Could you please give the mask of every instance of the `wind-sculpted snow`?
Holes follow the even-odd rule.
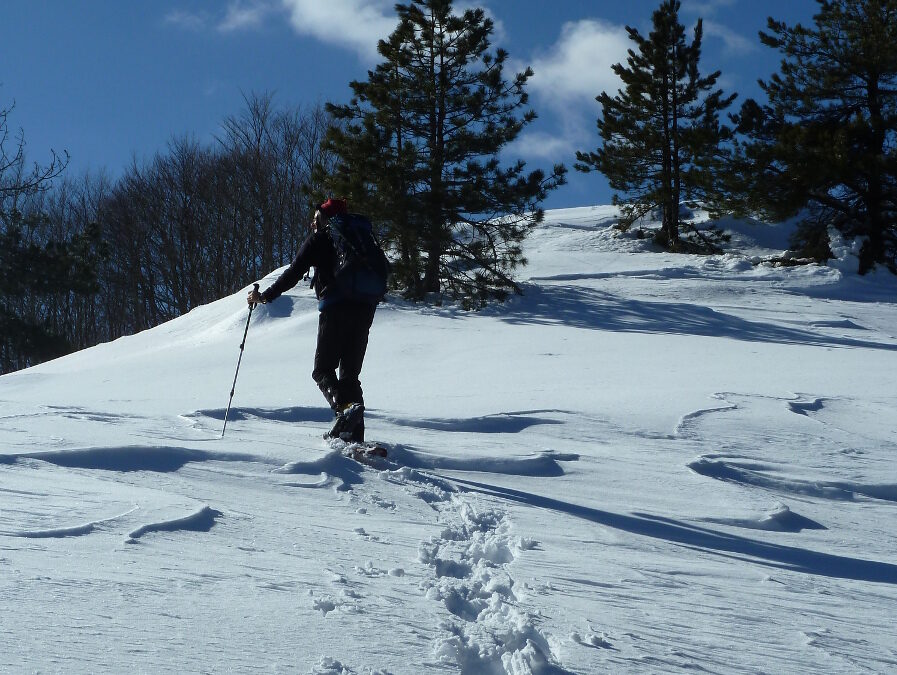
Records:
[[[312,460],[291,462],[275,470],[276,473],[289,474],[299,474],[319,476],[320,480],[312,484],[285,483],[294,487],[328,487],[333,485],[337,491],[343,491],[350,490],[353,486],[363,482],[362,474],[364,467],[357,462],[343,454],[339,449],[332,449],[322,456]]]
[[[816,399],[804,400],[799,400],[787,401],[786,403],[789,409],[797,414],[808,415],[821,411],[825,405],[825,400],[821,398],[814,398]]]
[[[499,458],[476,456],[462,458],[429,453],[398,445],[389,447],[389,457],[385,460],[373,460],[381,469],[416,469],[489,473],[522,476],[535,476],[550,477],[564,475],[562,463],[578,460],[578,455],[546,452],[533,456]],[[321,476],[318,482],[302,484],[288,483],[297,487],[334,487],[339,491],[348,490],[363,481],[363,466],[345,454],[342,443],[335,442],[335,447],[322,456],[312,460],[291,462],[277,469],[277,473]]]
[[[865,484],[853,482],[779,478],[768,474],[777,470],[775,466],[760,465],[737,458],[704,457],[692,462],[687,465],[692,471],[705,476],[762,488],[778,493],[800,495],[837,500],[853,500],[857,495],[889,501],[897,501],[897,484]]]
[[[551,425],[564,424],[563,420],[545,416],[540,416],[539,413],[559,413],[563,411],[535,411],[511,412],[466,419],[462,418],[448,419],[433,418],[416,420],[412,419],[389,419],[392,423],[402,426],[446,432],[463,433],[518,433],[530,427],[538,425]]]
[[[850,401],[803,394],[784,399],[727,393],[716,395],[725,405],[694,412],[681,418],[677,431],[680,435],[693,438],[709,433],[717,434],[716,442],[727,449],[727,453],[708,453],[688,463],[688,468],[700,475],[763,490],[780,495],[797,495],[837,501],[850,501],[860,497],[897,502],[897,482],[880,482],[880,478],[889,473],[897,479],[887,452],[875,457],[861,447],[866,444],[881,443],[880,437],[868,438],[869,430],[842,416],[844,408],[853,408]],[[856,478],[846,479],[832,472],[832,456],[855,457]],[[762,407],[776,414],[776,423],[757,428],[755,410]],[[739,428],[738,438],[726,438],[732,428]],[[747,414],[751,428],[741,426]],[[897,450],[897,445],[885,442],[888,450]],[[791,466],[799,459],[800,471]],[[877,414],[891,414],[882,410]]]
[[[320,406],[303,406],[280,408],[266,408],[238,407],[231,407],[228,417],[229,421],[263,420],[288,423],[313,422],[322,423],[331,422],[334,414],[327,408]],[[200,420],[206,418],[223,421],[225,416],[226,408],[199,410],[183,416],[186,418]]]
[[[771,512],[759,517],[742,519],[736,518],[706,518],[707,522],[712,522],[750,529],[784,532],[799,532],[804,529],[826,529],[823,525],[794,512],[787,505],[781,504]]]
[[[579,456],[572,453],[558,453],[551,451],[542,452],[532,456],[487,457],[481,456],[455,457],[448,455],[439,455],[417,450],[403,446],[398,446],[389,454],[401,465],[420,469],[443,470],[466,472],[480,472],[509,475],[539,477],[556,477],[564,474],[563,463],[577,461]]]
[[[171,533],[180,531],[209,532],[223,514],[205,505],[196,512],[177,518],[144,524],[129,533],[128,543],[135,543],[139,539],[147,534],[164,532]]]
[[[135,507],[122,514],[89,522],[74,526],[32,530],[26,530],[7,533],[8,535],[28,538],[53,538],[74,537],[87,535],[106,525],[122,519],[136,511],[139,507]]]

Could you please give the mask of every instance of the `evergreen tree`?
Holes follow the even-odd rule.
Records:
[[[624,84],[614,97],[603,91],[596,99],[603,109],[597,125],[603,143],[595,152],[577,152],[576,169],[586,172],[596,169],[607,177],[611,187],[624,195],[614,194],[614,203],[622,206],[621,226],[627,227],[656,208],[661,212],[662,228],[657,241],[673,250],[680,249],[680,203],[699,201],[712,209],[719,203],[726,156],[725,143],[731,136],[730,130],[719,123],[719,114],[730,105],[735,95],[724,97],[721,89],[714,89],[721,72],[702,77],[698,70],[702,38],[702,21],[698,19],[691,44],[687,43],[684,28],[678,18],[680,0],[665,0],[653,14],[653,29],[646,39],[633,27],[625,28],[638,50],[629,49],[626,67],[617,63],[611,68]],[[691,227],[693,234],[701,238],[699,248],[714,248],[714,241]]]
[[[98,228],[94,224],[68,241],[51,241],[42,246],[25,242],[22,229],[33,226],[30,220],[45,218],[38,214],[26,217],[16,210],[0,213],[0,332],[5,336],[0,348],[0,373],[8,372],[71,352],[73,327],[65,321],[66,307],[74,296],[90,297],[98,292],[97,271],[104,252]]]
[[[791,26],[768,18],[768,33],[760,32],[762,43],[783,53],[780,72],[761,84],[769,100],[765,106],[748,99],[734,118],[739,132],[749,135],[739,152],[743,207],[777,220],[804,213],[798,241],[809,252],[825,259],[829,255],[827,227],[834,226],[849,238],[862,237],[859,272],[864,273],[877,264],[884,264],[897,274],[897,0],[820,0],[813,27]]]
[[[400,22],[392,35],[377,46],[384,60],[370,73],[367,81],[350,83],[354,96],[350,104],[328,106],[337,121],[329,136],[329,147],[340,159],[330,181],[330,191],[350,197],[354,208],[367,210],[384,229],[383,235],[395,256],[395,276],[409,297],[419,299],[430,293],[445,292],[472,308],[520,289],[513,279],[514,268],[525,263],[520,243],[544,214],[539,205],[549,191],[564,182],[565,167],[557,165],[549,175],[539,170],[526,173],[522,160],[504,167],[497,156],[536,116],[527,106],[526,82],[533,72],[529,69],[507,82],[503,74],[508,55],[504,50],[489,51],[494,25],[480,8],[453,15],[451,0],[418,0],[396,7]]]

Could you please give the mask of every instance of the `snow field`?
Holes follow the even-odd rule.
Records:
[[[359,463],[320,439],[331,418],[310,378],[317,312],[314,299],[303,285],[253,315],[226,435],[220,432],[246,317],[245,291],[156,328],[0,379],[0,617],[0,672],[75,672],[531,673],[780,672],[888,672],[897,668],[895,519],[897,428],[893,382],[897,373],[897,283],[885,276],[857,280],[845,264],[784,269],[762,261],[781,255],[788,227],[726,221],[736,249],[723,257],[672,256],[612,229],[613,209],[598,207],[550,212],[529,241],[524,296],[477,314],[390,301],[378,310],[364,372],[368,436],[389,445],[389,458]]]

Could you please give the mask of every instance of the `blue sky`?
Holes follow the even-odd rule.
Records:
[[[350,80],[363,78],[376,61],[376,42],[396,26],[393,0],[157,0],[140,2],[113,0],[4,0],[0,26],[0,109],[16,104],[9,120],[11,129],[24,131],[29,160],[46,162],[51,148],[71,153],[70,174],[105,168],[114,178],[135,158],[139,163],[165,148],[171,137],[188,135],[211,143],[224,117],[241,112],[243,92],[274,92],[275,101],[285,105],[312,105],[318,102],[348,100]],[[569,184],[552,193],[545,206],[553,208],[610,202],[611,192],[600,175],[572,172],[573,152],[598,147],[596,94],[617,87],[609,65],[624,60],[630,45],[623,26],[632,24],[646,34],[659,0],[486,0],[480,3],[497,24],[494,45],[506,48],[516,70],[531,65],[536,74],[530,81],[531,104],[540,117],[508,152],[508,158],[523,158],[531,169],[563,162],[571,168]],[[681,20],[689,27],[702,16],[705,34],[701,71],[721,70],[723,88],[739,92],[739,99],[761,96],[755,80],[768,77],[777,69],[779,54],[761,45],[756,37],[770,15],[791,23],[810,23],[817,6],[815,0],[682,0]],[[458,9],[478,3],[456,2]]]

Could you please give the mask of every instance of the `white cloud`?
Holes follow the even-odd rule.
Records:
[[[744,55],[752,53],[760,50],[758,41],[748,38],[716,20],[703,18],[704,36],[721,40],[726,51],[731,53]],[[720,9],[735,7],[736,0],[684,0],[681,12],[699,18],[716,15]]]
[[[620,79],[611,71],[611,65],[625,61],[631,44],[624,27],[597,20],[584,20],[565,24],[555,45],[545,54],[536,57],[532,63],[534,75],[529,81],[530,88],[552,107],[559,108],[591,102],[603,91],[614,93],[620,86]]]
[[[685,0],[682,4],[682,12],[702,16],[706,16],[716,14],[717,10],[723,7],[731,7],[736,4],[736,0]]]
[[[194,12],[180,9],[171,10],[165,17],[165,22],[183,30],[196,31],[218,30],[223,33],[228,33],[257,28],[261,26],[265,18],[274,11],[280,11],[278,6],[274,4],[269,0],[238,0],[230,3],[225,11],[213,14],[207,11]]]
[[[165,15],[165,22],[182,29],[196,31],[204,30],[207,26],[209,22],[209,15],[204,12],[199,13],[182,10],[174,10]]]
[[[239,2],[231,2],[224,17],[217,25],[217,29],[222,32],[232,32],[245,29],[255,28],[260,26],[265,16],[272,11],[272,7],[266,3],[260,2],[255,2],[245,5]]]
[[[376,48],[379,40],[388,37],[394,30],[398,23],[393,10],[394,0],[281,0],[288,12],[292,26],[297,33],[310,36],[322,42],[333,44],[355,51],[365,62],[372,63],[378,60]]]
[[[727,51],[740,54],[747,54],[752,52],[759,51],[759,43],[752,41],[724,25],[711,21],[705,20],[703,23],[703,31],[706,36],[722,40]]]
[[[601,109],[594,99],[604,90],[613,96],[623,84],[610,67],[617,63],[626,63],[628,51],[633,45],[624,26],[598,20],[583,20],[565,24],[555,44],[544,53],[536,54],[531,63],[534,73],[528,82],[528,88],[533,96],[533,107],[543,116],[554,117],[555,134],[533,129],[525,131],[513,145],[513,152],[529,159],[556,161],[560,158],[571,159],[576,151],[592,147],[596,143],[594,123]],[[520,70],[525,65],[515,61]]]
[[[310,36],[322,42],[335,45],[355,51],[364,62],[375,63],[381,59],[376,50],[379,40],[387,38],[397,27],[398,19],[395,13],[395,0],[281,0],[282,5],[288,12],[291,25],[298,34]],[[499,46],[505,41],[506,33],[504,25],[491,9],[476,0],[459,0],[453,4],[453,13],[459,15],[468,9],[481,8],[493,22],[492,46]]]
[[[529,160],[537,160],[555,162],[568,160],[575,155],[575,151],[585,144],[575,139],[569,134],[551,134],[540,131],[525,131],[508,147],[502,153],[510,157],[523,157]]]

